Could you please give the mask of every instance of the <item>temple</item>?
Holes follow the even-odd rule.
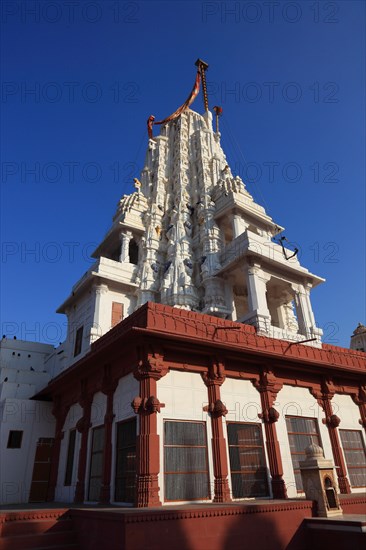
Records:
[[[294,251],[286,248],[282,228],[256,203],[239,176],[233,175],[220,143],[221,135],[209,109],[205,83],[206,64],[198,60],[196,82],[189,98],[173,115],[157,123],[151,115],[145,163],[133,193],[120,198],[110,229],[92,255],[96,261],[74,286],[57,312],[67,315],[68,329],[66,340],[58,348],[4,338],[1,342],[1,466],[2,504],[49,502],[147,508],[186,504],[264,504],[279,498],[294,535],[301,518],[312,514],[312,502],[305,501],[299,463],[311,443],[322,448],[326,460],[334,462],[337,490],[343,497],[343,509],[357,509],[356,497],[366,491],[366,385],[365,327],[359,325],[352,338],[352,350],[323,344],[310,301],[311,290],[325,280],[302,267]],[[204,115],[189,108],[201,84],[204,92]],[[160,135],[152,135],[156,123],[161,125]]]
[[[213,130],[211,112],[201,115],[188,108],[179,115],[163,125],[159,136],[149,139],[145,162],[140,179],[135,179],[136,192],[122,197],[115,213],[112,226],[93,254],[96,260],[88,271],[73,287],[70,295],[57,311],[68,316],[69,333],[63,350],[62,361],[55,365],[54,375],[70,364],[76,347],[81,346],[80,353],[86,353],[94,341],[109,330],[113,325],[148,301],[186,309],[254,326],[259,334],[295,342],[307,340],[309,345],[320,347],[322,332],[316,325],[310,299],[310,290],[324,280],[300,265],[298,259],[284,249],[281,239],[274,239],[283,231],[259,204],[255,203],[239,176],[233,176],[220,143],[220,133]],[[78,342],[74,343],[74,331],[79,331]]]

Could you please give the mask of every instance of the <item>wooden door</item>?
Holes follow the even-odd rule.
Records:
[[[54,441],[54,438],[40,438],[37,443],[33,471],[31,487],[30,491],[29,502],[45,502],[47,499],[47,493],[49,481],[50,471]]]

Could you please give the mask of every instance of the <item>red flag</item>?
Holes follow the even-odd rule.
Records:
[[[155,116],[154,118],[152,114],[149,118],[147,122],[149,138],[153,138],[152,132],[152,128],[153,124],[160,124],[158,125],[164,124],[179,117],[184,111],[188,109],[198,95],[200,89],[201,75],[199,68],[197,71],[195,82],[192,90],[189,96],[183,105],[180,106],[176,111],[166,118],[160,121],[155,121]]]

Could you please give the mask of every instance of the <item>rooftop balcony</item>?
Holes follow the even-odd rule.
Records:
[[[256,234],[249,230],[246,230],[234,240],[227,244],[219,258],[222,267],[219,271],[225,271],[235,264],[239,260],[246,256],[253,256],[266,261],[271,264],[276,264],[279,268],[279,264],[292,272],[296,271],[303,276],[311,277],[313,285],[314,286],[325,280],[312,274],[305,268],[300,265],[297,257],[293,257],[288,260],[284,257],[282,247],[278,244]],[[289,256],[294,252],[288,249]]]
[[[97,276],[109,280],[125,284],[129,286],[137,287],[135,281],[137,273],[137,265],[125,262],[123,263],[104,257],[100,257],[79,280],[72,288],[72,293],[78,291],[85,283],[89,278]]]

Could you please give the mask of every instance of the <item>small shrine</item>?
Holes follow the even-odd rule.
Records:
[[[304,490],[307,499],[316,501],[317,505],[317,513],[318,517],[327,517],[342,516],[343,512],[339,502],[337,482],[334,473],[334,466],[333,461],[324,458],[323,449],[316,444],[312,444],[305,449],[306,456],[306,460],[299,463]]]

